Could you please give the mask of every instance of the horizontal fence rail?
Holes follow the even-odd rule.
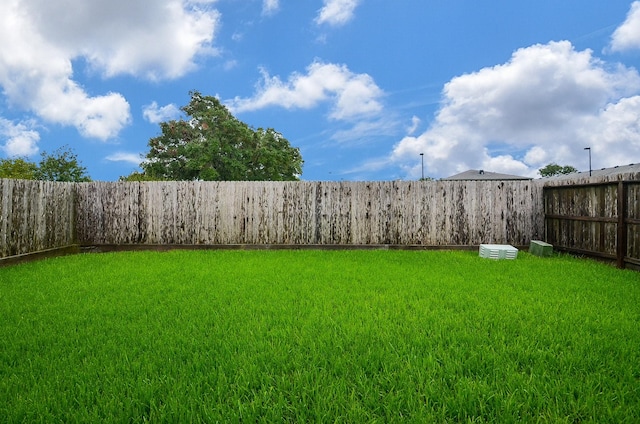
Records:
[[[526,245],[532,237],[542,237],[544,225],[541,212],[541,187],[530,181],[439,181],[433,182],[149,182],[82,183],[77,185],[77,234],[80,245],[164,244],[175,245],[223,244],[356,245],[386,244],[397,245],[476,245],[487,242]]]

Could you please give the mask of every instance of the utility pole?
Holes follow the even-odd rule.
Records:
[[[591,147],[585,147],[584,150],[588,150],[589,152],[589,175],[591,178],[592,174],[592,170],[591,153]]]
[[[421,181],[424,181],[424,153],[420,153],[421,159],[422,174]]]

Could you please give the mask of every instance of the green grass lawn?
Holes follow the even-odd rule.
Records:
[[[640,273],[615,269],[609,265],[563,256],[540,258],[521,252],[517,260],[495,261],[479,258],[476,252],[396,251],[175,251],[166,253],[136,252],[69,256],[0,269],[0,418],[2,422],[385,422],[558,422],[631,423],[640,421]]]

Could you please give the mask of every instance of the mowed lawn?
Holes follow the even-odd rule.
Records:
[[[441,251],[202,251],[140,252],[77,255],[0,268],[0,422],[8,422],[408,422],[499,422],[640,423],[640,273],[620,270],[606,264],[564,256],[539,258],[520,251],[518,259],[497,261],[479,258],[477,252]]]

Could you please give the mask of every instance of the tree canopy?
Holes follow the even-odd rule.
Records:
[[[573,173],[579,171],[575,167],[568,165],[562,166],[555,163],[550,163],[544,167],[539,169],[539,174],[543,177],[548,177],[558,175],[568,174]]]
[[[0,159],[0,178],[17,179],[32,180],[36,179],[36,173],[38,168],[36,164],[20,157],[15,159]]]
[[[126,176],[120,176],[118,181],[127,182],[140,182],[157,181],[164,180],[164,178],[157,177],[155,178],[143,172],[134,171],[130,174]]]
[[[298,148],[293,148],[284,136],[271,128],[255,130],[233,116],[227,108],[215,97],[203,96],[198,91],[192,91],[190,103],[181,108],[188,118],[160,123],[162,134],[149,140],[149,152],[141,165],[146,179],[187,180],[271,180],[278,181],[297,180],[302,171],[302,158]]]
[[[41,161],[37,164],[22,158],[10,159],[0,159],[0,178],[55,181],[68,182],[85,182],[91,180],[86,172],[86,168],[82,166],[75,153],[69,148],[65,146],[58,149],[52,154],[45,152],[41,152]]]
[[[86,172],[86,168],[82,166],[78,159],[76,154],[70,149],[65,146],[56,150],[51,154],[44,152],[41,153],[41,157],[36,174],[36,179],[41,180],[67,182],[87,182],[91,180]]]

